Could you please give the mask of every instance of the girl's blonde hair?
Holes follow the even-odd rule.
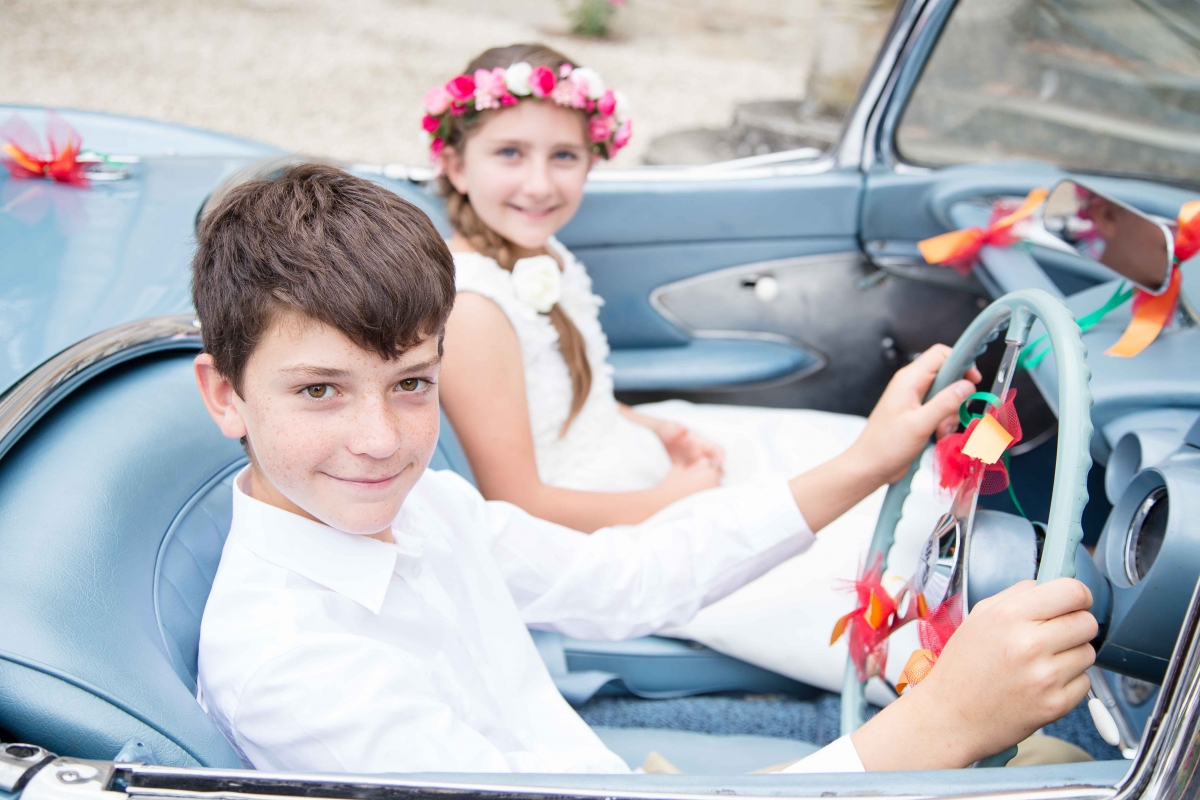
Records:
[[[478,252],[494,259],[503,269],[511,271],[517,260],[514,244],[483,223],[473,208],[468,195],[459,192],[443,173],[438,179],[439,190],[446,199],[447,217],[454,230],[464,237]],[[593,377],[587,357],[584,338],[557,302],[547,314],[558,334],[560,349],[568,368],[573,392],[570,411],[561,433],[565,433],[584,405],[590,391]],[[486,50],[468,64],[465,73],[472,76],[477,69],[506,68],[517,62],[528,62],[532,67],[545,66],[557,74],[562,64],[572,62],[559,52],[541,44],[518,44]],[[452,117],[450,129],[444,143],[461,156],[466,141],[497,110],[486,110],[473,114]]]

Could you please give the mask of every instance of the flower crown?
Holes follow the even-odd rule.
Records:
[[[514,105],[522,99],[549,99],[561,106],[585,111],[588,118],[588,133],[593,151],[605,159],[610,159],[627,144],[632,133],[632,121],[628,115],[624,95],[607,88],[600,77],[593,69],[562,64],[557,75],[547,66],[532,67],[528,62],[518,62],[506,68],[480,69],[471,74],[462,74],[428,91],[423,102],[426,114],[421,123],[429,138],[430,161],[438,161],[449,133],[450,117]]]

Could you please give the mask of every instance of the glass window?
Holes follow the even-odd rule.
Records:
[[[1072,170],[1154,177],[1187,184],[1200,184],[1200,4],[1192,0],[960,0],[945,28],[904,113],[896,135],[897,150],[905,161],[934,166],[1003,159],[1038,159]]]

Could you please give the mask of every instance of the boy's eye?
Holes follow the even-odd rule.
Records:
[[[326,384],[307,386],[303,391],[306,395],[312,399],[322,399],[330,395],[333,392],[330,386]]]
[[[425,382],[423,379],[417,378],[411,378],[400,381],[398,385],[403,392],[414,392],[419,390]]]

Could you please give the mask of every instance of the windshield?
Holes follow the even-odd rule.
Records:
[[[1043,160],[1066,169],[1156,178],[1178,183],[1200,184],[1200,4],[1192,0],[960,0],[946,25],[898,127],[895,144],[902,159],[929,166],[1019,158]]]

